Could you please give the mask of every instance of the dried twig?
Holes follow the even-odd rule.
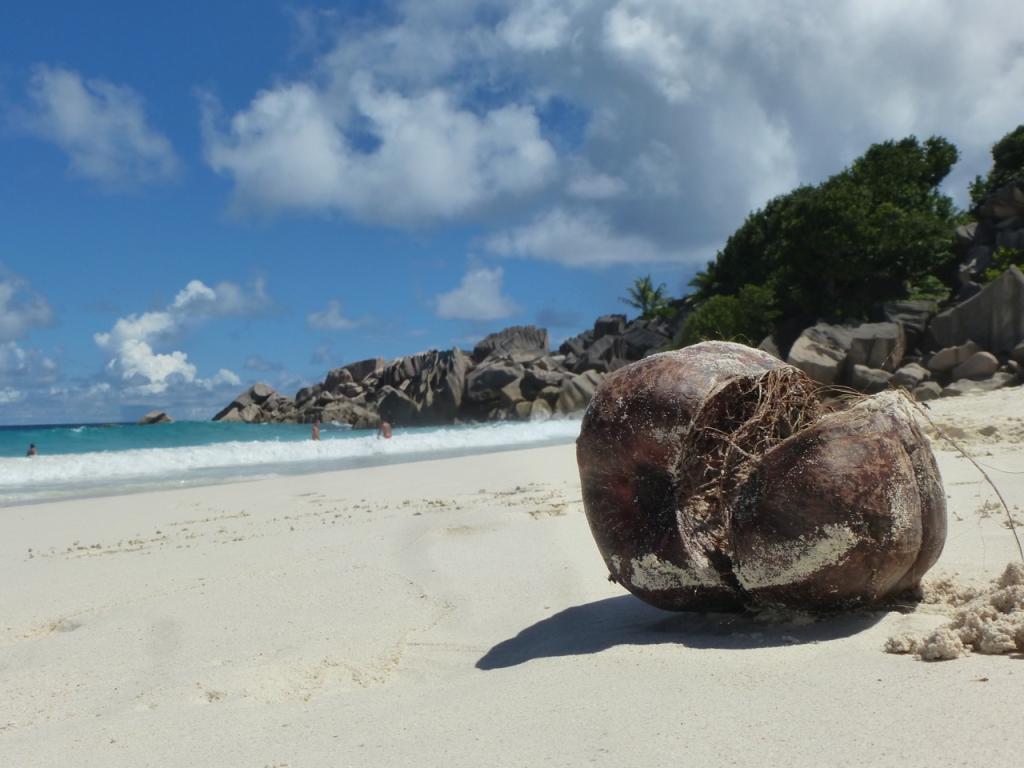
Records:
[[[938,426],[918,403],[908,398],[908,400],[940,436],[944,438],[976,468],[996,494],[1006,514],[1009,527],[1015,539],[1022,563],[1024,561],[1024,550],[1013,519],[1010,508],[996,485],[978,462],[947,433]]]

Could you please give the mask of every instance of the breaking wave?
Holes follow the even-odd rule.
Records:
[[[200,485],[274,475],[313,472],[433,459],[571,442],[579,435],[580,421],[560,419],[545,422],[488,424],[445,428],[403,430],[390,440],[377,439],[372,433],[340,432],[337,437],[319,442],[288,440],[227,441],[201,445],[97,451],[0,459],[0,506],[89,495],[101,495],[145,489]]]

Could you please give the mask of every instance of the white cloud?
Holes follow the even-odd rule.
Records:
[[[26,382],[37,383],[52,381],[57,371],[57,365],[52,359],[38,350],[32,349],[26,350],[22,348],[14,341],[0,343],[0,382],[18,379]]]
[[[174,351],[166,354],[156,353],[148,343],[142,340],[129,338],[122,341],[116,349],[116,355],[108,364],[108,368],[112,373],[119,374],[124,381],[132,383],[131,389],[135,392],[149,394],[159,394],[165,392],[170,384],[177,382],[191,383],[196,380],[197,368],[187,360],[187,354],[181,351]]]
[[[19,338],[32,328],[48,324],[52,318],[52,311],[46,299],[31,290],[26,281],[6,271],[0,265],[0,342]]]
[[[228,369],[221,368],[211,379],[202,382],[206,388],[211,389],[223,386],[231,386],[236,387],[241,385],[241,379],[235,373]]]
[[[413,93],[378,87],[369,75],[357,72],[332,90],[301,83],[288,84],[257,94],[247,109],[233,116],[225,132],[215,126],[214,109],[208,99],[204,106],[205,155],[212,168],[233,178],[237,205],[264,210],[337,210],[365,220],[404,225],[463,216],[499,198],[524,194],[545,185],[555,169],[555,152],[540,133],[539,120],[532,106],[509,104],[478,114],[463,107],[441,86]]]
[[[220,126],[207,103],[205,149],[210,165],[233,180],[235,203],[250,210],[336,212],[375,222],[404,226],[478,216],[507,254],[582,266],[698,258],[716,250],[752,209],[801,183],[814,183],[840,170],[874,142],[915,134],[948,136],[964,157],[948,184],[963,202],[969,178],[988,169],[990,145],[1021,122],[1020,104],[1024,102],[1024,25],[1005,23],[1019,12],[1011,0],[908,2],[781,0],[777,3],[658,0],[492,0],[485,14],[474,0],[427,3],[397,0],[384,22],[331,26],[334,46],[312,61],[308,78],[270,84]],[[310,52],[330,46],[322,36]]]
[[[18,390],[8,387],[4,388],[0,388],[0,405],[9,405],[21,401],[25,398],[25,394]]]
[[[38,136],[53,142],[67,154],[74,172],[86,178],[107,183],[166,181],[177,173],[179,162],[168,139],[147,123],[141,98],[132,89],[98,79],[84,80],[79,73],[58,67],[41,66],[36,69],[27,87],[32,107],[23,122],[26,129]]]
[[[499,267],[494,269],[482,268],[471,269],[462,277],[459,287],[437,296],[437,315],[443,319],[476,320],[483,321],[504,319],[520,311],[520,307],[513,301],[502,293],[503,270]]]
[[[706,256],[705,252],[684,252],[664,250],[655,243],[635,235],[617,234],[601,216],[592,212],[573,212],[558,208],[539,217],[529,224],[492,235],[486,243],[487,250],[494,255],[521,258],[530,258],[556,262],[571,267],[605,267],[617,264],[639,264],[659,262],[698,262]]]
[[[332,331],[349,330],[357,327],[358,323],[344,316],[340,302],[336,300],[329,300],[325,309],[318,312],[310,313],[307,317],[307,323],[310,328],[323,331]]]
[[[527,0],[516,5],[505,19],[497,25],[497,34],[511,47],[529,52],[541,52],[556,49],[566,42],[571,30],[568,12],[578,6],[579,2],[553,2],[553,0]]]
[[[695,68],[688,59],[683,39],[651,12],[657,9],[657,3],[627,1],[618,4],[609,10],[605,18],[604,45],[611,55],[640,73],[641,78],[661,92],[668,101],[675,102],[684,100],[691,94],[691,85],[688,79],[690,70]]]
[[[573,197],[586,200],[600,200],[613,198],[626,193],[628,187],[622,179],[599,173],[585,172],[572,177],[567,185],[567,193]]]
[[[129,392],[137,394],[163,394],[172,386],[193,384],[208,389],[223,385],[239,386],[241,380],[230,370],[222,369],[211,379],[202,379],[184,351],[157,352],[155,346],[211,317],[250,314],[270,305],[261,279],[249,291],[231,282],[221,282],[213,289],[198,280],[191,280],[165,309],[119,318],[110,331],[93,334],[95,343],[111,355],[106,367],[109,373],[124,382]]]

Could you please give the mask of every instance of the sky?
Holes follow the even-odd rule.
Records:
[[[991,144],[1024,121],[1024,28],[1013,0],[679,1],[673,0],[449,0],[334,3],[26,2],[9,1],[0,34],[0,424],[123,420],[157,407],[180,419],[205,419],[257,380],[289,395],[345,362],[471,345],[488,333],[510,325],[542,324],[556,343],[587,328],[601,314],[631,310],[619,300],[635,278],[649,274],[677,297],[747,215],[774,196],[835,174],[877,140],[942,135],[956,143],[962,157],[944,188],[964,205],[968,180],[989,170]]]

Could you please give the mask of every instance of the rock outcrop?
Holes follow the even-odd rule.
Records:
[[[169,423],[173,423],[173,420],[166,412],[158,410],[153,410],[144,415],[137,423],[139,425],[148,425]]]
[[[959,268],[960,288],[956,298],[962,300],[969,299],[981,290],[978,280],[981,275],[991,267],[996,250],[1000,248],[1024,250],[1024,179],[1018,179],[995,190],[973,211],[976,221],[958,228],[956,232],[957,247],[963,259]]]
[[[291,398],[260,382],[241,393],[213,419],[246,423],[332,421],[372,429],[383,419],[401,426],[430,426],[472,421],[535,420],[582,412],[605,376],[654,353],[669,349],[691,307],[680,300],[674,319],[632,319],[620,313],[600,316],[590,328],[562,342],[553,354],[546,328],[515,325],[484,337],[471,350],[432,350],[391,360],[372,358],[334,368],[318,383],[303,387]],[[922,400],[1020,384],[1024,365],[1024,274],[1014,266],[983,286],[979,282],[997,248],[1024,248],[1024,180],[999,189],[974,211],[979,221],[957,228],[956,239],[965,261],[960,273],[962,286],[955,303],[941,308],[935,301],[907,300],[880,306],[876,322],[840,325],[820,322],[798,333],[799,325],[766,337],[759,348],[805,372],[815,382],[872,393],[900,387]]]
[[[538,420],[580,412],[586,407],[596,387],[607,373],[669,346],[680,324],[662,320],[627,319],[623,314],[599,317],[593,328],[566,341],[552,354],[547,330],[533,326],[514,326],[486,336],[469,353],[460,349],[432,350],[387,361],[376,357],[330,369],[323,381],[300,389],[290,398],[260,382],[244,391],[216,415],[213,420],[251,423],[333,421],[359,428],[375,428],[383,419],[400,426],[432,426],[471,421]]]

